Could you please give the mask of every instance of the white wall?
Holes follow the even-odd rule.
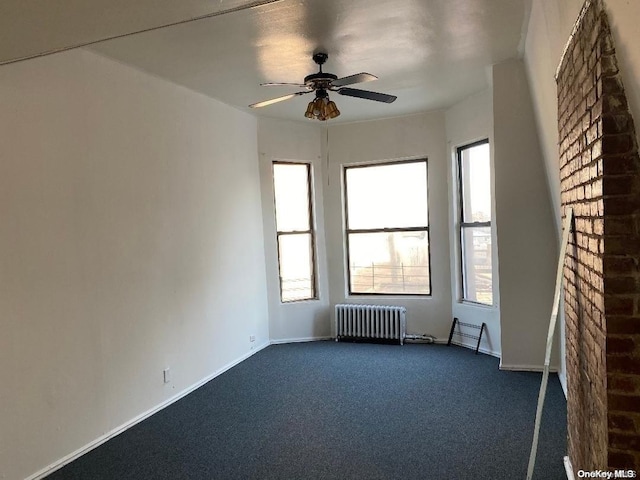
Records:
[[[381,303],[393,305],[403,305],[407,307],[407,333],[431,334],[441,339],[447,338],[452,319],[451,312],[451,295],[448,202],[448,158],[446,152],[446,141],[444,112],[434,112],[382,120],[333,126],[328,128],[328,140],[323,138],[328,167],[324,181],[326,238],[327,243],[331,305],[347,301],[351,303]],[[347,296],[344,239],[343,185],[342,178],[343,166],[378,161],[428,157],[428,189],[430,232],[430,249],[432,292],[431,297],[401,296]]]
[[[555,75],[563,50],[582,6],[583,0],[537,0],[532,3],[525,48],[524,60],[531,94],[544,162],[554,214],[554,219],[559,238],[561,237],[560,188],[558,157],[557,101]]]
[[[329,308],[329,294],[324,232],[323,169],[321,151],[321,127],[314,125],[307,125],[303,123],[261,118],[258,122],[258,142],[262,195],[263,215],[268,294],[269,299],[270,339],[275,342],[317,339],[331,336]],[[304,162],[312,165],[314,224],[316,232],[316,258],[318,299],[291,303],[282,303],[280,299],[273,185],[272,162],[275,160]]]
[[[267,298],[255,119],[213,100],[82,50],[78,50],[0,68],[0,369],[0,478],[16,479],[27,477],[159,404],[268,342]],[[163,368],[171,367],[173,382],[163,385]],[[249,334],[258,336],[255,344],[249,344]]]
[[[638,129],[640,122],[640,31],[638,27],[638,20],[640,16],[640,2],[627,0],[605,0],[604,5],[607,12],[616,49],[616,54],[630,110],[635,120],[636,130],[636,135],[640,140],[640,133]]]
[[[499,252],[500,300],[502,368],[514,369],[541,368],[543,364],[547,332],[552,305],[558,251],[553,211],[548,193],[548,187],[524,65],[521,60],[512,60],[493,66],[494,149],[496,224]]]
[[[484,322],[487,327],[480,345],[480,350],[499,357],[501,353],[500,340],[501,336],[500,321],[500,300],[497,235],[494,221],[492,235],[492,272],[494,306],[485,306],[462,301],[462,296],[460,276],[457,272],[461,272],[460,243],[458,232],[459,207],[458,202],[459,194],[457,186],[458,181],[456,148],[481,140],[490,139],[492,180],[494,170],[493,155],[493,104],[492,91],[489,89],[466,98],[445,112],[449,168],[449,181],[452,187],[450,197],[450,237],[452,273],[451,278],[452,300],[452,315],[460,319],[460,321],[479,325]],[[464,338],[457,338],[461,343],[475,347],[476,341]],[[495,219],[495,194],[492,181],[492,218]],[[477,334],[476,330],[468,333]]]

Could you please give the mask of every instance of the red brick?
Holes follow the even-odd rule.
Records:
[[[621,235],[615,235],[611,234],[607,231],[609,224],[605,222],[604,228],[606,233],[605,253],[609,255],[640,255],[640,243],[637,238]]]
[[[631,334],[640,335],[640,316],[636,315],[633,317],[616,316],[612,315],[606,317],[606,324],[607,332],[611,334]]]
[[[603,94],[607,95],[608,93],[613,95],[618,94],[624,94],[624,89],[622,85],[622,82],[619,76],[614,76],[610,77],[606,77],[601,80]]]
[[[640,161],[638,158],[637,154],[628,154],[630,155],[613,156],[606,159],[603,166],[605,174],[612,174],[614,175],[619,174],[636,173],[640,172]]]
[[[632,418],[625,415],[609,414],[608,419],[608,423],[609,429],[614,430],[633,432],[635,431],[635,424]]]
[[[612,394],[608,394],[608,406],[611,411],[640,413],[640,401],[638,401],[638,397],[634,395]]]
[[[611,335],[607,337],[607,354],[615,355],[616,354],[633,354],[636,349],[640,350],[640,342],[636,344],[636,340],[632,337],[615,337]]]
[[[606,255],[603,260],[603,265],[605,274],[612,274],[633,275],[639,272],[638,259],[633,257],[628,257],[612,256]],[[605,245],[609,246],[609,240],[606,240]]]
[[[604,301],[605,313],[609,315],[628,315],[630,316],[634,314],[634,297],[620,297],[614,294],[614,295],[605,293],[604,297]]]
[[[590,113],[592,121],[593,121],[601,117],[603,112],[603,103],[602,98],[599,98],[590,109]]]
[[[604,280],[605,289],[616,294],[627,294],[640,293],[640,289],[637,281],[635,277],[627,276],[609,276]]]
[[[603,135],[601,139],[602,145],[602,155],[610,155],[625,154],[631,152],[635,146],[635,141],[632,135],[626,133],[624,134],[617,134]],[[604,97],[606,101],[607,98],[613,105],[614,101],[613,97]]]
[[[628,112],[623,114],[610,114],[602,116],[602,133],[605,135],[610,134],[633,133],[633,122]]]
[[[636,434],[618,433],[613,433],[613,432],[609,434],[609,442],[611,447],[623,450],[640,450],[640,435]]]
[[[603,183],[603,191],[604,195],[610,195],[633,194],[640,191],[639,178],[637,175],[626,174],[628,175],[610,175],[606,176],[602,179]]]
[[[606,221],[604,224],[604,231],[607,241],[605,245],[606,249],[606,253],[619,253],[624,254],[628,252],[627,245],[635,240],[628,236],[635,235],[636,231],[634,217],[629,215],[622,215],[618,216],[608,215]],[[620,240],[615,244],[617,248],[613,248],[614,244],[609,242],[612,240]],[[621,236],[624,235],[624,237],[615,238],[614,236]]]
[[[640,197],[635,194],[630,195],[619,195],[613,196],[613,195],[605,197],[605,203],[607,214],[614,215],[629,215],[637,213],[640,213]]]
[[[608,55],[613,55],[615,52],[615,48],[613,40],[610,33],[608,23],[601,21],[601,33],[599,36],[599,40],[598,44],[600,51],[603,56]]]
[[[606,55],[601,58],[602,77],[609,77],[615,75],[619,73],[617,58],[613,55]]]
[[[627,374],[640,375],[640,357],[626,356],[607,356],[607,370],[611,372]],[[638,403],[638,410],[640,413],[640,399],[636,398],[636,402]]]
[[[607,377],[607,387],[608,391],[612,393],[616,392],[618,393],[633,394],[636,389],[636,384],[634,381],[632,376],[619,374],[619,372],[608,372]]]
[[[635,459],[633,455],[625,452],[615,452],[610,450],[608,453],[608,466],[610,470],[621,469],[626,469],[633,468],[635,464]]]
[[[640,162],[636,138],[614,52],[613,42],[602,2],[587,3],[558,74],[561,201],[564,207],[571,205],[576,216],[573,235],[564,264],[566,333],[567,337],[568,419],[568,450],[574,464],[584,469],[601,469],[608,464],[623,468],[640,460],[640,438],[636,429],[640,427],[640,254]],[[630,449],[639,450],[632,455],[627,455]]]
[[[628,106],[626,96],[622,93],[608,94],[604,93],[602,97],[602,112],[603,116],[609,114],[614,113],[614,114],[626,112],[628,111]],[[608,79],[603,79],[603,85],[606,80]]]

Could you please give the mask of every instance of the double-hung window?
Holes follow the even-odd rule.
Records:
[[[345,204],[348,280],[350,294],[390,294],[429,295],[431,291],[430,277],[427,178],[427,160],[423,159],[390,163],[352,166],[345,168]]]
[[[489,305],[493,305],[492,274],[492,241],[490,161],[490,151],[488,139],[457,148],[457,153],[459,180],[459,230],[461,250],[461,266],[462,300]]]
[[[309,164],[282,162],[273,162],[273,170],[277,240],[279,267],[280,290],[282,302],[287,302],[316,299],[315,234],[313,227],[313,219],[311,187],[311,169]]]

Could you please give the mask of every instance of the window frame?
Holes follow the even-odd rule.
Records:
[[[316,233],[315,229],[313,201],[314,194],[313,187],[312,164],[309,162],[305,162],[278,160],[272,160],[272,180],[274,211],[274,219],[276,238],[276,246],[278,265],[278,279],[280,295],[279,295],[281,304],[287,304],[319,300],[317,284]],[[277,223],[277,209],[275,183],[275,174],[274,170],[276,165],[288,165],[305,166],[307,171],[308,213],[309,226],[309,230],[279,230]],[[311,296],[303,298],[288,300],[283,300],[283,278],[281,272],[281,257],[280,240],[281,236],[288,236],[291,235],[310,235],[311,275]]]
[[[459,267],[460,281],[459,285],[460,291],[460,302],[489,308],[495,305],[493,293],[493,273],[494,269],[493,254],[491,263],[492,279],[492,303],[489,304],[466,298],[466,290],[465,262],[464,231],[465,228],[489,228],[493,240],[493,230],[492,221],[484,222],[465,222],[463,174],[462,155],[463,151],[485,144],[490,145],[489,137],[474,142],[456,147],[457,178],[458,200],[458,225]],[[490,202],[493,203],[493,197]]]
[[[406,297],[432,297],[433,293],[431,262],[430,214],[429,202],[428,167],[428,157],[422,157],[420,158],[404,159],[379,162],[373,162],[350,165],[343,165],[344,219],[345,249],[346,267],[346,283],[348,296],[374,296],[378,297],[382,296],[391,297],[397,296]],[[427,227],[384,228],[366,229],[349,229],[348,198],[347,171],[351,169],[366,168],[393,165],[415,163],[419,163],[424,162],[426,175],[425,180],[427,199]],[[353,292],[351,286],[351,270],[349,238],[350,234],[369,233],[382,233],[409,232],[411,231],[425,231],[427,236],[428,251],[427,253],[428,263],[429,289],[428,293],[394,293],[372,292]]]

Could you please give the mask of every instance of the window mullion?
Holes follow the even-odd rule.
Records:
[[[491,222],[461,222],[460,226],[464,228],[471,227],[471,228],[476,227],[480,228],[481,227],[489,227],[491,226]]]
[[[397,232],[428,231],[430,227],[424,226],[417,227],[390,228],[363,229],[347,229],[347,233],[351,234],[368,233],[393,233]]]
[[[313,234],[313,230],[295,230],[291,231],[278,231],[277,234],[280,235],[289,235],[308,234]]]

